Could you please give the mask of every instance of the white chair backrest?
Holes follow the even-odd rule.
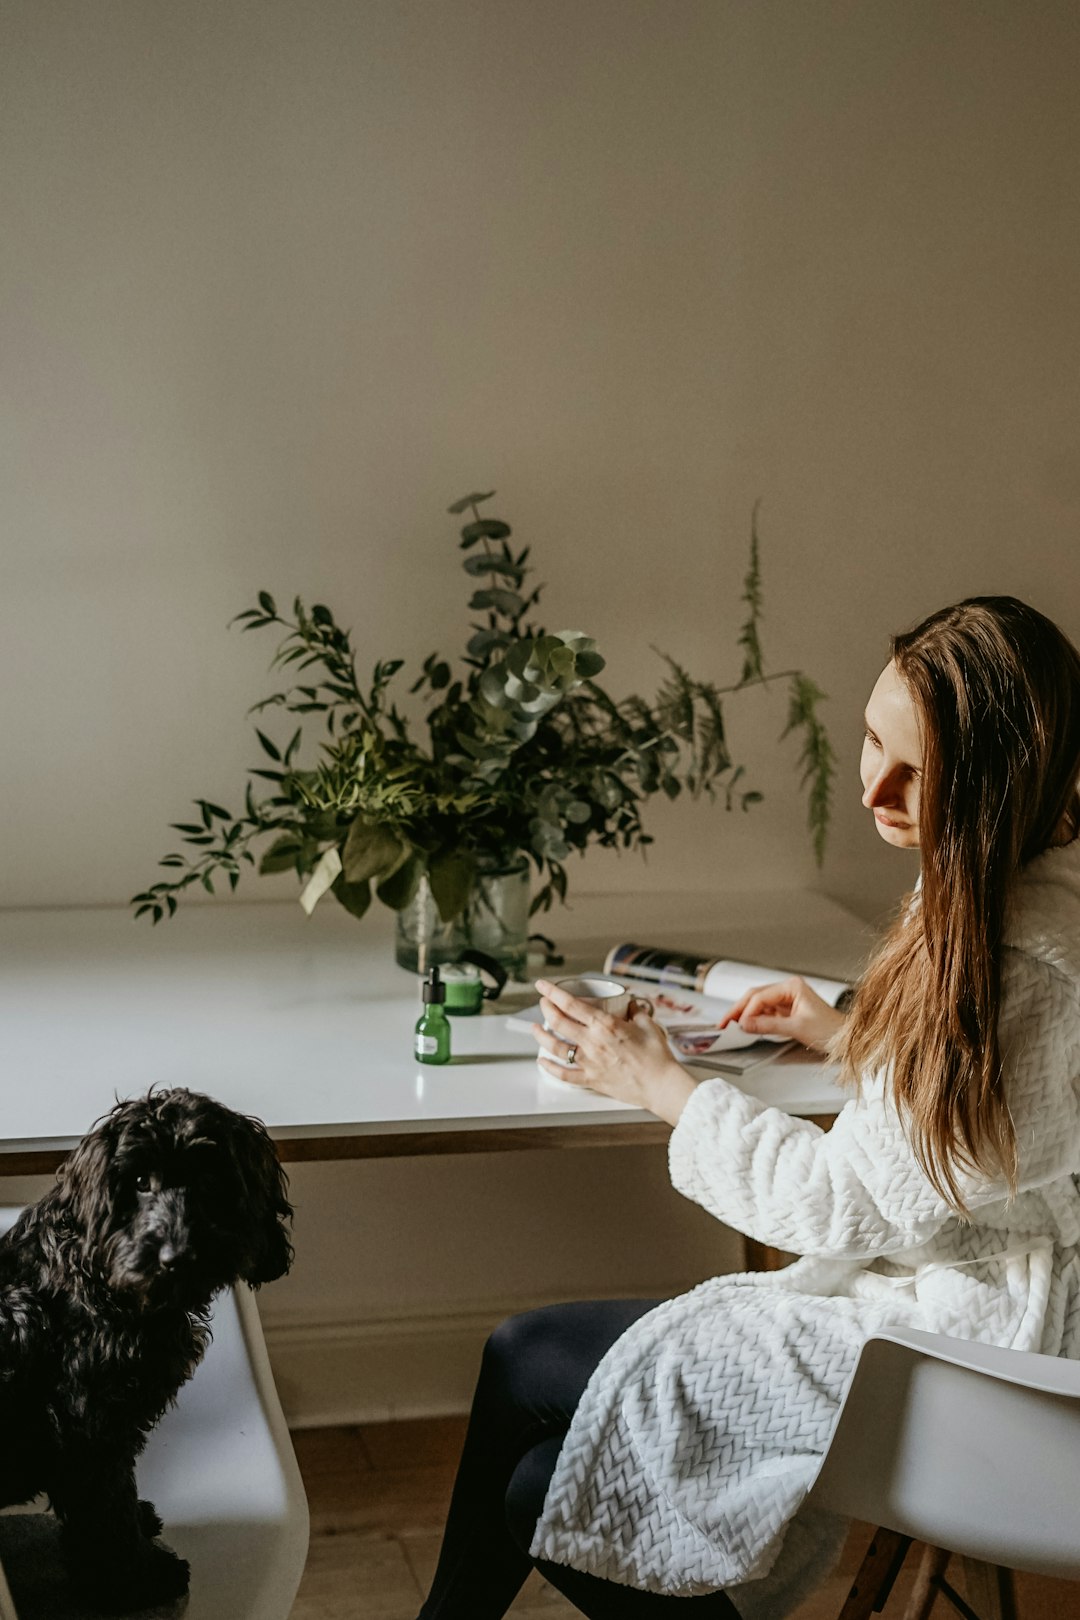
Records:
[[[154,1502],[164,1523],[163,1540],[191,1563],[191,1586],[183,1620],[287,1620],[306,1560],[309,1526],[305,1493],[270,1368],[254,1295],[242,1284],[215,1300],[212,1322],[213,1337],[202,1363],[151,1435],[136,1470],[140,1495]],[[0,1570],[0,1620],[16,1620],[16,1611]],[[11,1225],[19,1211],[0,1207],[0,1234]]]
[[[2,1569],[0,1567],[0,1620],[18,1620],[14,1607],[14,1603]]]
[[[823,1508],[881,1526],[982,1561],[1063,1578],[1080,1579],[1080,1362],[974,1344],[913,1330],[897,1330],[866,1341],[811,1499]]]
[[[154,1502],[165,1525],[164,1540],[191,1563],[191,1589],[183,1620],[286,1620],[305,1565],[309,1530],[306,1496],[270,1370],[254,1295],[243,1284],[214,1301],[213,1338],[201,1365],[153,1433],[136,1471],[141,1495]]]

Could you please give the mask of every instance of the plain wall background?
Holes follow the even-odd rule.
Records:
[[[809,850],[780,689],[732,700],[729,731],[766,803],[746,816],[681,803],[649,813],[657,841],[647,867],[595,853],[570,873],[576,889],[821,887],[875,917],[913,880],[912,862],[883,847],[858,803],[859,716],[893,630],[966,593],[1019,593],[1080,637],[1078,398],[1080,315],[1080,13],[1071,0],[1005,4],[979,0],[431,0],[4,0],[0,8],[0,734],[3,738],[0,905],[119,904],[152,879],[193,794],[235,805],[254,750],[246,707],[269,691],[270,640],[224,629],[260,588],[329,602],[354,631],[362,662],[461,649],[469,616],[450,500],[478,486],[535,552],[548,620],[596,635],[614,694],[654,689],[661,646],[705,677],[735,680],[751,508],[759,497],[770,667],[802,666],[824,687],[839,764],[833,841],[820,874]],[[487,1201],[462,1229],[464,1254],[508,1195],[502,1168],[440,1165],[438,1187],[400,1165],[306,1177],[309,1256],[278,1297],[294,1322],[347,1278],[345,1315],[386,1309],[385,1274],[416,1304],[429,1287],[391,1236],[419,1195],[432,1219],[480,1185]],[[551,1288],[543,1227],[556,1204],[586,1246],[565,1277],[584,1290],[608,1278],[621,1200],[611,1188],[605,1221],[573,1155],[515,1183],[524,1235],[489,1290],[524,1297]],[[707,1262],[661,1183],[624,1159],[621,1175],[645,1199],[639,1281],[682,1280]],[[342,1263],[364,1251],[367,1196],[378,1199],[390,1273]],[[292,894],[287,878],[246,882],[247,896]],[[463,1258],[455,1287],[475,1303],[477,1265]]]
[[[734,679],[750,510],[760,496],[770,663],[803,665],[833,697],[828,713],[840,759],[835,836],[821,883],[874,909],[908,883],[856,804],[859,715],[893,629],[963,593],[1016,591],[1080,634],[1077,263],[1080,258],[1080,18],[1075,5],[764,0],[346,0],[7,0],[0,10],[0,211],[3,227],[1,725],[5,745],[2,904],[118,903],[150,880],[193,794],[237,802],[243,765],[255,762],[245,708],[268,690],[269,641],[223,628],[259,587],[328,601],[354,631],[363,662],[461,647],[468,615],[449,501],[478,485],[536,552],[551,624],[577,623],[600,640],[614,693],[650,687],[660,672],[649,644],[669,649],[703,674]],[[790,753],[773,747],[786,707],[780,691],[731,705],[731,730],[768,801],[753,814],[657,806],[657,844],[645,873],[598,856],[571,876],[580,886],[816,883]]]

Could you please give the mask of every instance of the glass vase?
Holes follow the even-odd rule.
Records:
[[[430,966],[458,961],[466,949],[480,950],[502,964],[511,980],[525,976],[530,894],[530,871],[526,857],[506,866],[480,866],[469,901],[460,915],[448,923],[441,918],[425,874],[414,898],[397,916],[395,955],[397,963],[413,973],[424,973]]]

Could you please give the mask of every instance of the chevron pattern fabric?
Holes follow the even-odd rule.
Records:
[[[746,1620],[778,1620],[825,1572],[843,1531],[834,1523],[809,1526],[798,1510],[816,1475],[863,1340],[895,1322],[983,1342],[1080,1358],[1080,844],[1049,851],[1030,864],[1017,886],[1004,962],[1000,1037],[1020,1155],[1020,1192],[1010,1203],[1003,1186],[970,1179],[965,1189],[972,1220],[962,1223],[935,1192],[919,1168],[880,1075],[870,1076],[828,1133],[750,1098],[724,1079],[701,1083],[672,1134],[668,1158],[673,1185],[722,1221],[761,1242],[805,1256],[784,1272],[719,1277],[661,1306],[634,1324],[600,1363],[582,1398],[558,1461],[532,1548],[533,1555],[653,1592],[692,1595],[726,1587]]]

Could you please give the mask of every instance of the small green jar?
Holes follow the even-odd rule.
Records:
[[[471,948],[463,951],[457,961],[443,966],[441,970],[446,992],[445,1010],[452,1016],[474,1016],[481,1012],[484,1000],[495,1000],[501,993],[507,981],[507,971],[500,962],[483,952]]]
[[[484,985],[479,969],[475,964],[463,962],[444,966],[441,971],[446,994],[445,1009],[450,1016],[472,1016],[481,1012],[484,996]]]

